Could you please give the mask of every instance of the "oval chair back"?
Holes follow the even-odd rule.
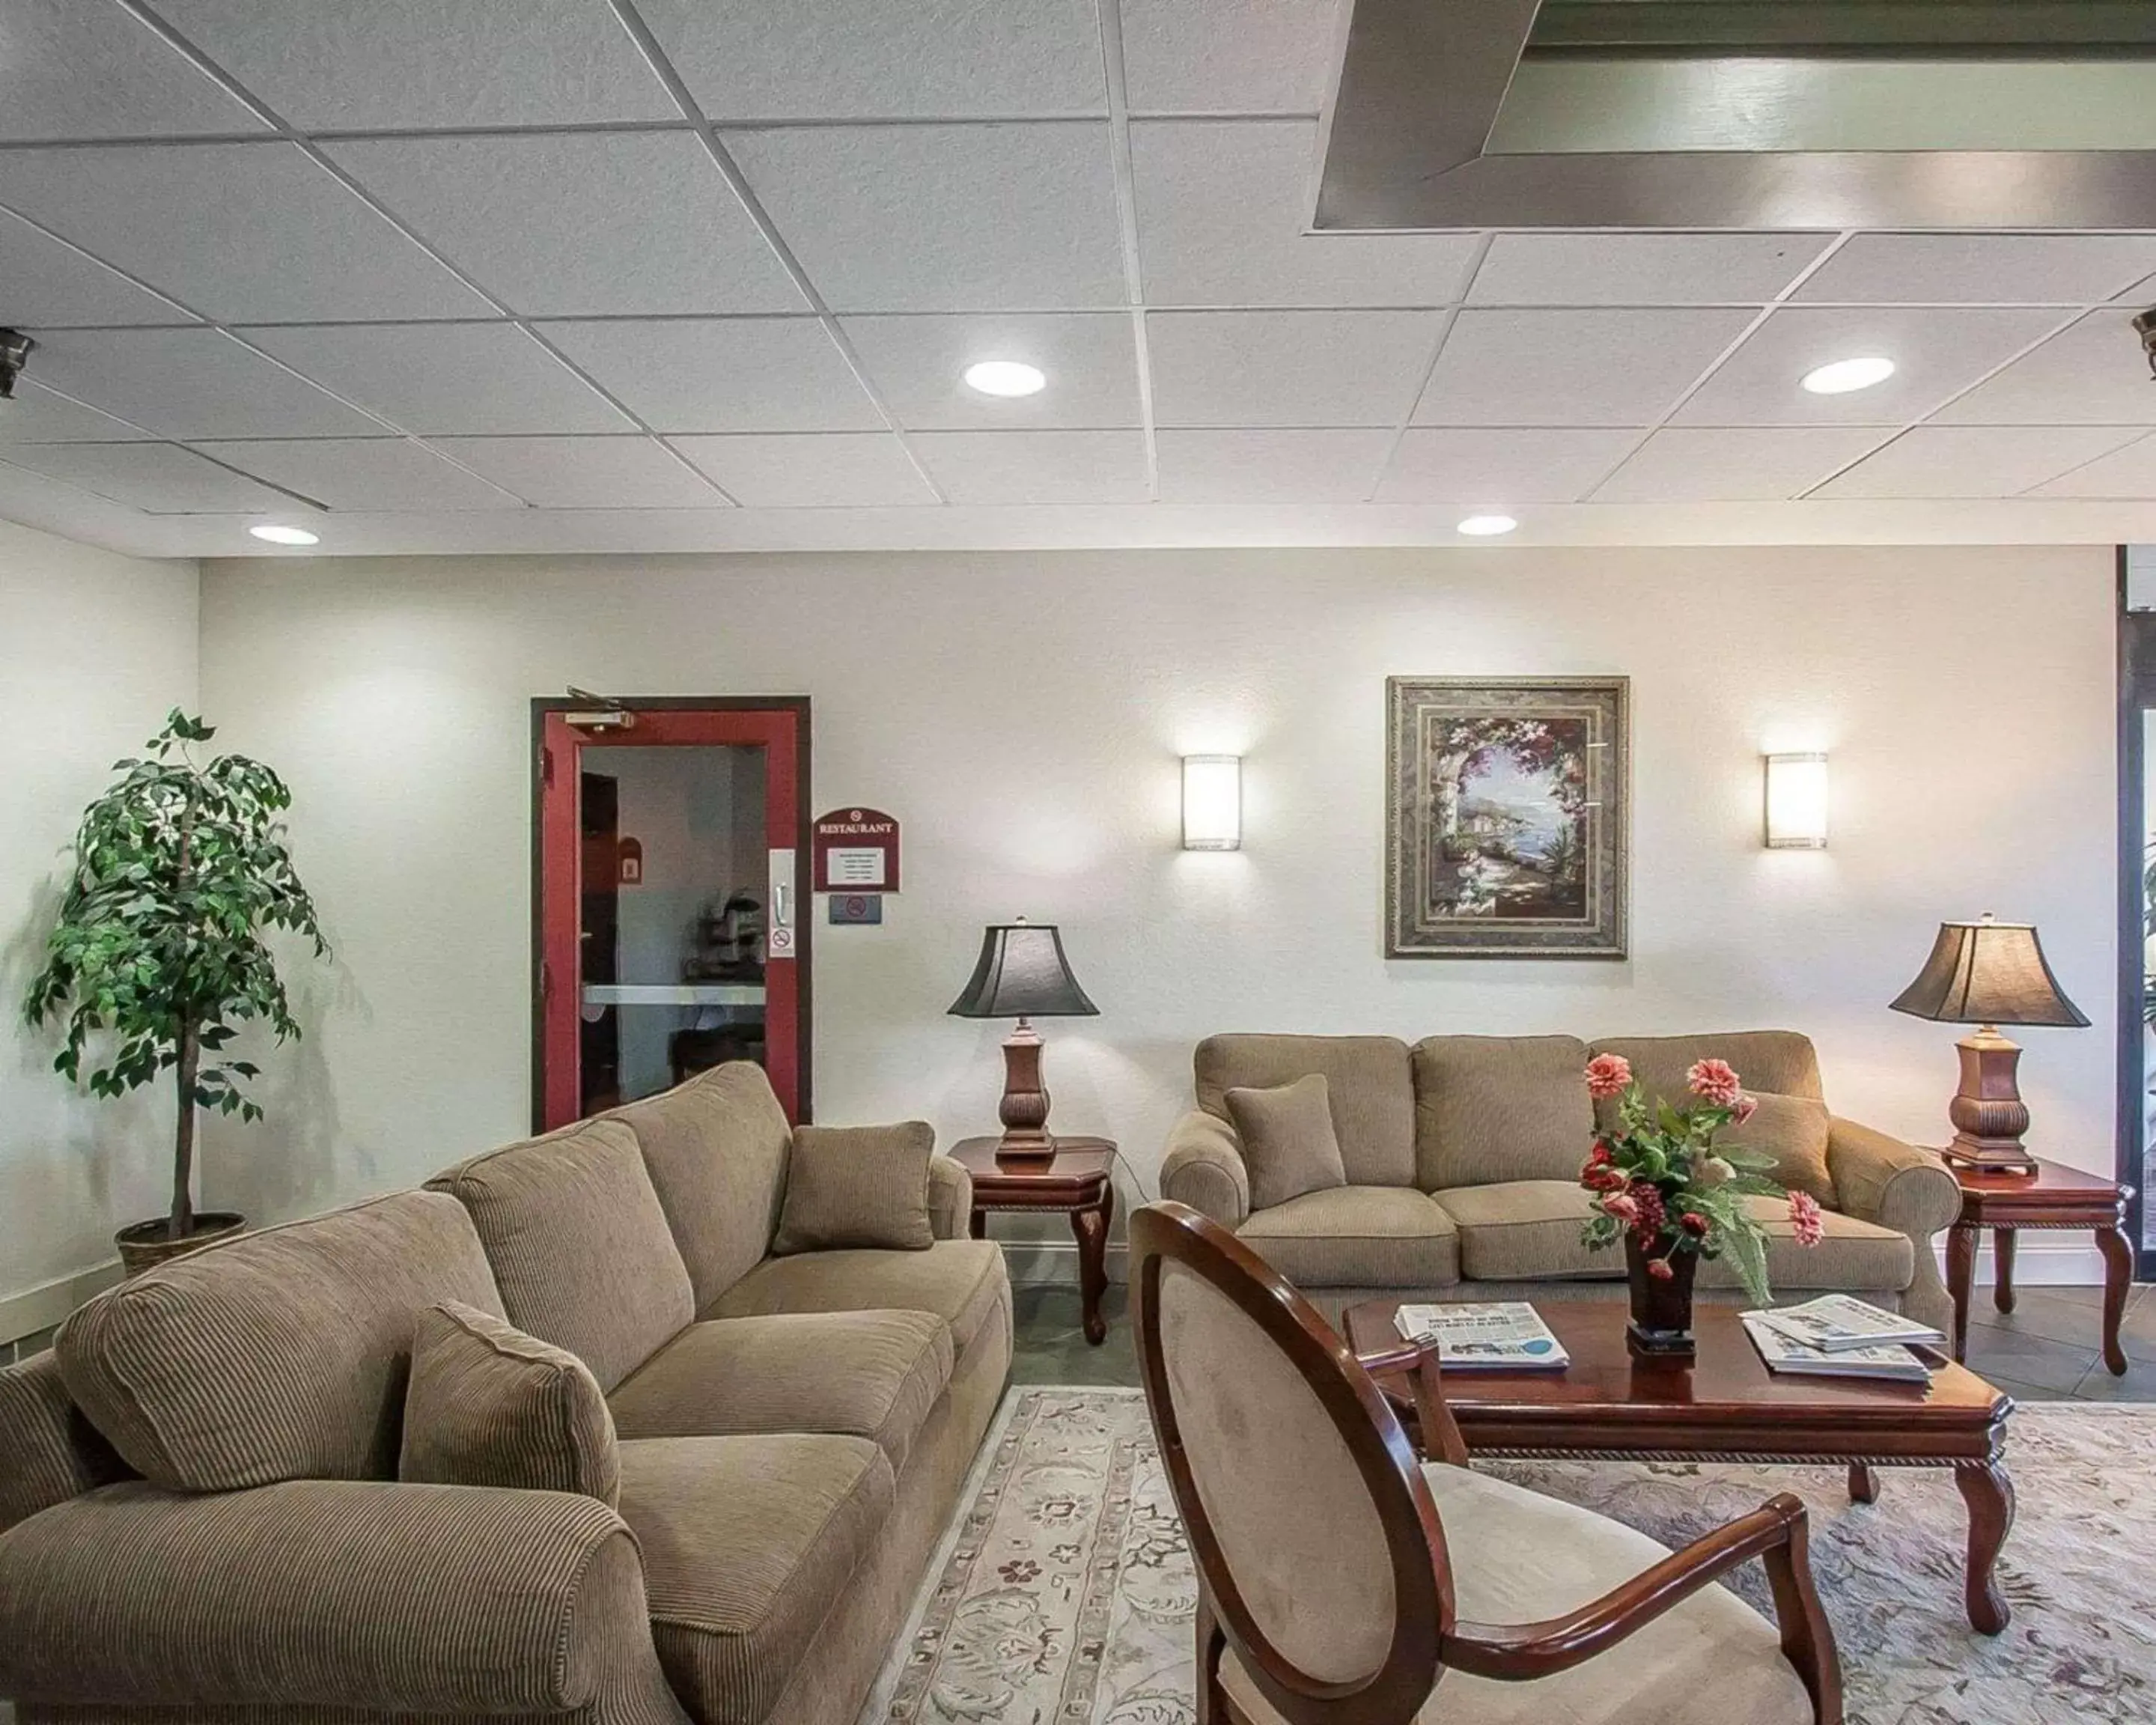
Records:
[[[1427,1702],[1440,1673],[1440,1651],[1455,1620],[1451,1579],[1438,1513],[1413,1446],[1387,1399],[1315,1307],[1234,1235],[1188,1207],[1167,1203],[1136,1210],[1130,1223],[1136,1345],[1162,1461],[1188,1536],[1200,1586],[1199,1692],[1214,1697],[1223,1638],[1255,1687],[1290,1725],[1406,1725]]]

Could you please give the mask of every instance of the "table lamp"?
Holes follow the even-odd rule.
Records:
[[[1007,1077],[998,1113],[1005,1130],[996,1150],[999,1161],[1046,1160],[1055,1154],[1055,1141],[1045,1131],[1051,1101],[1040,1073],[1041,1040],[1029,1024],[1033,1017],[1097,1015],[1097,1011],[1070,972],[1055,925],[1030,925],[1021,918],[1011,923],[988,926],[973,974],[948,1010],[950,1014],[972,1018],[1016,1018],[1016,1027],[1003,1045]]]
[[[2091,1022],[2063,993],[2045,959],[2034,925],[1998,922],[1989,912],[1979,921],[1942,923],[1933,951],[1918,976],[1892,1004],[1892,1009],[1933,1021],[1977,1025],[1974,1034],[1959,1040],[1960,1084],[1948,1111],[1957,1133],[1943,1153],[1949,1162],[1976,1168],[2034,1173],[2037,1164],[2021,1142],[2031,1116],[2020,1097],[2016,1077],[2020,1047],[1998,1030],[1999,1024],[2086,1027]]]

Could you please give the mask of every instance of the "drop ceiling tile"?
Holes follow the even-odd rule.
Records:
[[[542,327],[547,337],[654,429],[663,433],[885,429],[885,422],[819,320],[801,319],[716,319],[549,323]]]
[[[1480,429],[1410,429],[1404,437],[1375,497],[1379,503],[1443,503],[1501,508],[1523,503],[1574,501],[1584,496],[1625,454],[1640,436],[1637,430]]]
[[[1795,297],[1801,301],[1902,302],[1917,304],[2087,304],[2107,299],[2156,268],[2156,234],[2043,234],[1866,233],[1856,235],[1805,283]]]
[[[264,123],[158,36],[110,0],[10,0],[0,12],[0,139],[33,140],[242,133],[267,130]]]
[[[1414,416],[1417,425],[1638,426],[1657,420],[1746,327],[1752,312],[1705,309],[1570,311],[1469,309],[1459,314]]]
[[[221,321],[444,317],[486,314],[486,303],[294,144],[251,144],[95,146],[0,152],[0,202],[207,316]]]
[[[201,452],[338,511],[424,512],[519,508],[521,500],[478,479],[421,445],[398,439],[203,442]]]
[[[1120,13],[1130,106],[1135,112],[1318,113],[1331,78],[1337,8],[1333,0],[1122,0]]]
[[[279,114],[303,130],[502,126],[675,119],[679,112],[603,0],[158,0],[158,9],[173,25]]]
[[[1440,313],[1416,311],[1149,312],[1147,321],[1158,424],[1183,426],[1336,427],[1397,424],[1412,398],[1441,326]]]
[[[1942,421],[1961,424],[2156,425],[2156,390],[2132,324],[2133,307],[2092,312],[1956,402],[1939,416]]]
[[[1968,499],[2009,497],[2059,476],[2133,440],[2138,434],[2121,427],[2013,427],[1919,426],[1823,486],[1815,495],[1828,499]]]
[[[867,372],[903,426],[921,429],[1108,428],[1138,425],[1141,419],[1135,341],[1128,312],[1081,314],[860,316],[840,321]],[[967,387],[963,375],[968,366],[987,359],[1019,360],[1034,365],[1047,375],[1047,386],[1033,396],[996,398]]]
[[[1842,308],[1785,307],[1774,312],[1676,416],[1682,423],[1712,425],[1832,424],[1901,424],[1927,415],[2057,323],[2058,313],[2039,310],[1955,309],[1945,311],[1870,306]],[[1874,354],[1895,360],[1897,372],[1880,386],[1838,395],[1815,395],[1799,388],[1802,377],[1826,362]]]
[[[2082,468],[2039,485],[2031,495],[2039,497],[2156,501],[2156,437],[2143,436]]]
[[[909,440],[949,501],[954,505],[987,506],[1039,505],[1144,503],[1149,496],[1142,434],[1134,430],[921,433]]]
[[[40,345],[32,357],[33,372],[60,393],[172,439],[377,435],[379,424],[219,331],[205,329],[74,331],[33,330]]]
[[[148,434],[42,388],[26,377],[18,382],[13,399],[0,400],[0,442],[59,443],[151,440]]]
[[[136,509],[159,513],[189,513],[290,509],[290,498],[173,444],[136,442],[119,444],[8,444],[0,459]]]
[[[1666,305],[1764,304],[1785,290],[1829,243],[1829,235],[1784,233],[1630,234],[1539,232],[1497,234],[1468,295],[1471,303],[1568,305]]]
[[[92,258],[9,213],[0,212],[0,315],[13,327],[190,323],[197,321],[181,306],[141,287]]]
[[[1164,430],[1157,434],[1161,500],[1175,503],[1360,502],[1368,496],[1384,464],[1393,436],[1389,429],[1285,430]]]
[[[795,119],[920,119],[1106,113],[1106,88],[1098,24],[1091,0],[911,0],[902,6],[875,0],[789,0],[788,4],[711,5],[709,0],[642,0],[640,11],[707,116],[721,122]]]
[[[725,508],[726,500],[653,438],[630,436],[451,438],[432,440],[441,450],[539,508]]]
[[[601,316],[807,311],[806,301],[696,139],[684,132],[561,134],[372,141],[326,146],[327,152],[433,246],[516,311],[527,316]]]
[[[1106,309],[1127,302],[1106,126],[1083,123],[819,127],[727,134],[726,141],[764,207],[827,303],[838,311]]]
[[[239,332],[303,374],[391,422],[398,429],[425,435],[629,431],[634,424],[516,325],[496,321],[387,326],[303,326],[246,330]]]
[[[1877,444],[1885,433],[1876,427],[1671,428],[1657,431],[1593,496],[1595,502],[1682,503],[1785,500],[1797,497]]]
[[[744,507],[831,507],[932,505],[938,501],[896,436],[888,433],[675,437],[669,440]]]
[[[1453,303],[1460,295],[1477,242],[1474,234],[1313,235],[1305,233],[1317,130],[1314,121],[1287,120],[1241,121],[1164,121],[1134,124],[1131,129],[1137,224],[1147,304],[1152,305],[1249,306],[1433,305]]]

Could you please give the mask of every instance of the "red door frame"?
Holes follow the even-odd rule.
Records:
[[[533,799],[531,1104],[534,1131],[546,1131],[580,1117],[578,1048],[581,849],[578,825],[578,789],[585,751],[615,747],[761,745],[766,749],[766,849],[793,848],[794,953],[766,960],[767,1070],[790,1122],[811,1120],[810,978],[809,702],[806,696],[767,697],[637,697],[622,703],[638,720],[634,728],[595,732],[569,726],[567,714],[594,711],[592,701],[545,696],[531,701],[534,761]],[[549,881],[565,888],[550,901]]]

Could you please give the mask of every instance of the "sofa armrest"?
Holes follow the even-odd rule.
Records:
[[[223,1493],[182,1495],[138,1481],[105,1486],[46,1510],[0,1536],[0,1693],[23,1702],[354,1708],[388,1712],[549,1713],[588,1708],[598,1717],[671,1723],[685,1718],[665,1682],[650,1632],[640,1555],[626,1523],[598,1500],[574,1494],[383,1482],[298,1481]]]
[[[1229,1123],[1200,1110],[1183,1115],[1169,1132],[1161,1168],[1162,1197],[1187,1204],[1230,1230],[1239,1226],[1250,1214],[1249,1177],[1235,1134]]]
[[[972,1179],[968,1169],[950,1157],[937,1154],[930,1160],[928,1203],[932,1230],[937,1238],[948,1240],[964,1239],[969,1237],[972,1205]]]
[[[1827,1162],[1840,1209],[1846,1214],[1907,1234],[1915,1247],[1912,1280],[1903,1296],[1903,1310],[1907,1316],[1944,1331],[1951,1330],[1952,1307],[1932,1246],[1933,1235],[1955,1222],[1962,1209],[1959,1185],[1936,1153],[1915,1147],[1881,1132],[1838,1117],[1830,1120]]]
[[[131,1471],[73,1403],[62,1380],[56,1355],[49,1350],[0,1372],[0,1454],[7,1461],[0,1469],[0,1532],[36,1513],[100,1486],[131,1476]]]

